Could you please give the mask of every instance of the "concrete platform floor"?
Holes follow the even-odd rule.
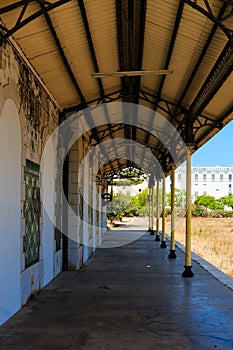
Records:
[[[178,247],[176,260],[168,260],[169,247],[161,250],[160,243],[154,241],[154,237],[147,233],[140,238],[130,244],[108,249],[99,249],[81,270],[62,273],[12,318],[0,328],[0,350],[16,349],[38,350],[42,349],[57,350],[77,350],[81,349],[96,350],[111,350],[188,349],[192,350],[219,349],[233,349],[233,291],[228,288],[197,263],[193,262],[194,278],[182,278],[184,254]],[[131,233],[123,227],[118,231],[113,231],[108,235],[107,242]],[[145,231],[141,230],[133,233],[141,236]],[[134,223],[139,230],[140,220]],[[132,224],[127,227],[132,230],[136,228]]]

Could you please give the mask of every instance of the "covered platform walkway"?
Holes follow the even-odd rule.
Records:
[[[169,247],[161,250],[159,242],[154,242],[154,237],[145,232],[145,222],[135,218],[135,221],[116,230],[107,233],[105,243],[120,236],[126,236],[130,233],[141,237],[129,244],[109,249],[98,249],[93,257],[78,271],[67,271],[62,273],[29,302],[26,306],[0,328],[0,350],[19,349],[35,350],[46,349],[52,350],[57,349],[99,349],[111,350],[184,349],[198,350],[213,349],[233,349],[233,291],[222,283],[199,264],[193,260],[193,270],[196,278],[182,278],[181,273],[183,269],[184,257],[183,251],[177,247],[177,259],[168,260]]]
[[[227,295],[219,297],[218,281],[209,282],[205,271],[195,266],[192,272],[192,230],[191,223],[192,155],[229,123],[233,120],[233,0],[1,0],[0,5],[0,286],[0,326],[4,323],[31,299],[38,290],[48,288],[16,317],[16,326],[3,327],[0,347],[6,350],[10,342],[12,348],[34,349],[101,348],[146,348],[165,345],[171,350],[173,339],[182,349],[198,339],[197,347],[233,344],[218,338],[230,339],[221,332],[233,329],[228,319],[220,326],[215,320],[221,316],[222,299],[227,306],[233,293],[223,289]],[[175,244],[176,187],[175,178],[176,169],[185,162],[186,170],[182,179],[186,217],[185,255],[172,262],[167,259],[167,249],[160,250],[160,244],[147,235],[126,247],[130,234],[124,235],[124,244],[122,248],[100,250],[92,261],[88,261],[102,241],[106,231],[106,220],[113,215],[114,180],[138,181],[144,175],[148,182],[148,211],[151,221],[143,227],[159,234],[159,215],[163,218],[161,242],[165,240],[165,222],[166,194],[170,194],[171,228],[170,254],[174,256]],[[206,328],[210,321],[217,330],[217,338],[206,338]],[[233,171],[227,182],[223,181],[227,195],[233,192]],[[195,196],[208,194],[205,187],[208,174],[203,174],[203,192],[195,191]],[[211,309],[216,297],[209,297],[210,290],[216,293],[219,307]],[[195,281],[182,281],[181,272],[186,277],[195,277]],[[172,183],[168,190],[164,184],[167,178]],[[119,244],[120,235],[110,236]],[[199,287],[205,294],[198,299]],[[86,263],[88,268],[75,272]],[[108,239],[103,245],[111,245]],[[61,271],[65,272],[56,280]]]

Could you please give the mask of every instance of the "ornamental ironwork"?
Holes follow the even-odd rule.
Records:
[[[40,234],[40,225],[41,207],[40,196],[39,173],[39,165],[38,165],[28,160],[27,159],[26,164],[24,171],[25,191],[24,213],[25,223],[24,250],[25,256],[25,266],[26,268],[34,264],[39,261]]]

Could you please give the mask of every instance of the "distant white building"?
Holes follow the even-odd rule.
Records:
[[[224,196],[227,196],[233,193],[233,166],[228,166],[224,167],[220,166],[207,166],[209,167],[201,166],[193,166],[192,169],[192,197],[194,201],[197,196],[205,195],[209,195],[213,196],[217,199]],[[144,181],[141,185],[125,186],[114,186],[114,193],[118,193],[121,192],[133,196],[135,196],[148,187],[148,182]],[[175,188],[180,190],[186,192],[186,166],[181,166],[175,170]],[[169,175],[166,179],[166,190],[167,194],[170,190],[171,184],[171,178]]]
[[[143,183],[136,185],[131,185],[117,186],[113,186],[113,190],[114,194],[120,193],[120,192],[131,196],[135,196],[139,194],[141,192],[147,188],[148,188],[148,184],[146,180],[144,180]]]
[[[232,194],[233,182],[233,166],[207,166],[209,167],[201,166],[193,166],[192,169],[192,195],[193,199],[201,195],[209,195],[213,196],[217,199],[223,196],[227,196]],[[186,166],[182,166],[176,169],[175,176],[175,188],[185,191],[186,187]],[[168,177],[166,182],[167,184],[167,192],[170,187],[171,181],[170,177]]]

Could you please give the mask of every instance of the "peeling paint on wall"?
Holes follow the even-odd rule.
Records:
[[[6,43],[0,47],[0,89],[7,90],[5,89],[15,90],[18,101],[15,101],[17,106],[20,117],[26,126],[24,132],[24,142],[26,154],[26,158],[28,158],[35,162],[39,162],[44,146],[46,140],[58,124],[58,115],[59,111],[57,107],[41,84],[21,57],[17,53],[10,43]]]

